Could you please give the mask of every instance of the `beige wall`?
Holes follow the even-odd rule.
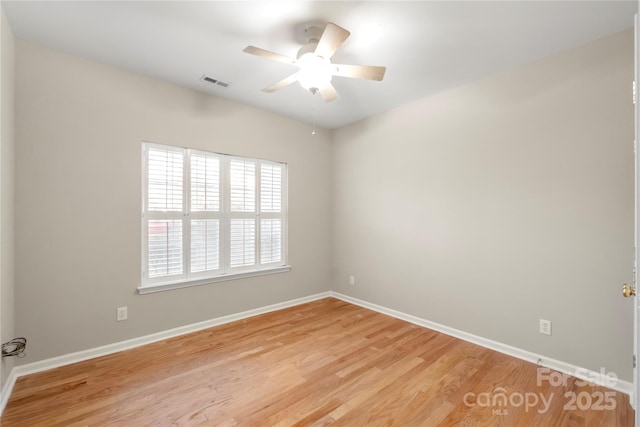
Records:
[[[633,108],[630,89],[633,79],[633,32],[628,31],[426,99],[333,132],[334,195],[334,290],[510,345],[598,371],[602,367],[627,380],[631,380],[632,328],[632,303],[620,296],[621,283],[632,281],[633,251]],[[553,336],[545,336],[538,333],[538,318],[553,321]],[[356,276],[356,286],[347,285],[350,273]]]
[[[16,52],[16,317],[17,333],[29,337],[28,354],[23,363],[65,354],[328,290],[330,278],[330,199],[330,134],[322,130],[312,137],[309,125],[266,112],[25,42],[18,40]],[[145,295],[135,293],[140,281],[141,144],[143,140],[287,162],[289,166],[289,248],[291,272]],[[128,306],[129,320],[116,323],[115,317],[118,306]]]
[[[2,9],[1,14],[1,46],[0,97],[1,101],[0,114],[0,127],[1,131],[0,142],[0,342],[5,342],[13,338],[14,332],[14,208],[14,74],[14,49],[15,43],[11,27]],[[14,358],[2,358],[0,365],[0,387],[2,387],[15,361]]]

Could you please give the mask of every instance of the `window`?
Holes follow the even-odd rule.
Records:
[[[290,270],[286,263],[286,164],[148,143],[143,143],[143,229],[142,284],[139,290],[144,293],[248,276]]]

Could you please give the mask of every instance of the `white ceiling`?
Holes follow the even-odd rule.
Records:
[[[312,122],[315,108],[315,124],[328,128],[336,128],[430,95],[632,27],[637,1],[406,1],[336,1],[249,2],[245,1],[68,1],[5,1],[1,4],[17,37],[158,78],[200,91],[251,105],[308,122]],[[296,67],[243,53],[244,46],[253,45],[292,57],[304,42],[303,31],[308,24],[333,22],[351,31],[351,36],[333,57],[336,63],[387,66],[387,74],[382,82],[334,77],[333,83],[342,98],[327,105],[295,84],[271,94],[261,92],[262,88],[278,81],[295,71]],[[210,85],[200,80],[203,74],[230,83],[228,88]]]

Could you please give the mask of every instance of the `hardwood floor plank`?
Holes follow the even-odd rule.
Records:
[[[626,395],[569,378],[566,384],[556,387],[538,381],[539,366],[332,298],[328,298],[250,318],[118,353],[19,378],[0,422],[4,426],[171,426],[510,426],[632,426],[634,414]],[[605,410],[588,407],[567,408],[569,393],[582,394],[583,402],[608,392],[616,407]],[[507,398],[541,396],[549,401],[548,407],[526,407],[513,400],[490,402],[503,391]]]

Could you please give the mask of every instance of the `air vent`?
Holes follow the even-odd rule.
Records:
[[[226,88],[231,84],[208,76],[204,74],[201,78],[201,80],[210,84],[220,86]]]

